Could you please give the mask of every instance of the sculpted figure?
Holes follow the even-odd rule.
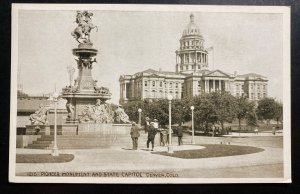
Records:
[[[75,59],[77,63],[77,67],[80,68],[83,66],[86,67],[91,68],[93,63],[98,61],[95,59],[97,58],[93,58],[93,61],[92,58],[83,58],[79,57],[81,58]]]
[[[87,105],[84,110],[83,109],[82,115],[79,119],[79,120],[82,124],[82,122],[87,122],[91,120],[91,116],[93,111],[92,108],[92,106],[91,105]]]
[[[66,105],[66,106],[68,113],[67,119],[70,120],[74,120],[75,107],[74,106],[70,100],[69,100]]]
[[[95,86],[94,85],[95,93],[105,94],[109,94],[110,93],[108,88],[106,87],[100,87]]]
[[[118,123],[130,123],[129,118],[129,117],[125,112],[123,108],[121,108],[120,104],[117,109],[115,111],[115,121]]]
[[[97,32],[98,31],[98,27],[93,25],[92,22],[91,17],[94,14],[87,11],[80,12],[82,11],[77,11],[76,20],[77,25],[78,25],[71,34],[79,43],[90,44],[92,44],[90,40],[90,33],[92,29],[97,28]]]
[[[44,104],[40,104],[39,109],[34,113],[30,115],[30,120],[32,125],[43,125],[47,124],[48,110],[49,109],[45,109],[47,108],[42,105]]]

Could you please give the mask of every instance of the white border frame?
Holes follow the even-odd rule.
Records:
[[[291,82],[290,39],[290,7],[286,6],[238,6],[182,5],[172,5],[122,4],[12,4],[12,10],[11,67],[11,94],[10,115],[9,170],[9,181],[21,183],[138,183],[136,184],[145,183],[291,183],[291,87],[290,82]],[[282,69],[283,75],[283,111],[284,135],[283,139],[284,171],[284,178],[172,178],[144,178],[140,179],[136,178],[110,178],[88,177],[41,177],[15,176],[16,156],[16,130],[17,104],[17,79],[18,53],[18,10],[87,10],[134,11],[140,11],[181,12],[185,11],[194,12],[199,12],[240,13],[276,13],[283,14],[283,65]]]

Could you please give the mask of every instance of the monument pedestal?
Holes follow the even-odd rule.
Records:
[[[75,123],[80,121],[80,117],[84,116],[84,111],[90,106],[96,104],[96,100],[99,99],[103,102],[111,98],[111,94],[108,88],[102,87],[97,87],[97,80],[92,79],[92,74],[91,70],[92,68],[92,64],[97,61],[94,57],[96,56],[98,51],[90,47],[92,46],[88,44],[80,44],[78,48],[73,49],[73,55],[79,58],[74,60],[78,61],[77,62],[78,72],[78,76],[75,82],[74,86],[70,86],[63,89],[62,97],[68,101],[66,106],[69,114],[67,121],[69,123]]]

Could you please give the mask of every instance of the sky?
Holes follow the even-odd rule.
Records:
[[[93,24],[98,26],[100,30],[91,32],[91,40],[98,51],[97,59],[98,63],[93,64],[92,74],[94,79],[98,80],[98,86],[108,87],[112,93],[111,102],[118,103],[119,97],[119,76],[125,74],[133,74],[151,68],[155,70],[175,71],[175,52],[179,47],[179,41],[183,31],[188,24],[190,12],[119,11],[91,11],[95,14],[92,18]],[[257,73],[268,77],[269,96],[281,100],[283,96],[283,19],[281,14],[235,13],[216,13],[194,12],[195,22],[199,27],[205,41],[204,45],[206,48],[214,46],[214,62],[210,53],[209,68],[219,69],[231,74],[236,70],[238,74]],[[69,76],[67,72],[67,66],[72,65],[77,69],[72,51],[78,44],[70,34],[76,27],[75,19],[77,11],[44,11],[20,10],[18,20],[18,69],[20,73],[20,81],[23,85],[23,92],[34,95],[53,92],[56,86],[57,91],[69,84]],[[74,78],[78,77],[76,70]]]

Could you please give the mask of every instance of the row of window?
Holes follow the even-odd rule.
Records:
[[[172,91],[168,92],[167,91],[163,92],[161,89],[158,93],[156,90],[152,90],[150,93],[148,90],[143,91],[145,92],[145,97],[148,98],[146,97],[150,98],[148,97],[155,98],[163,98],[168,96],[168,94],[174,95],[173,94],[173,92]],[[174,94],[175,94],[174,96],[175,98],[179,98],[179,94],[177,90]]]
[[[262,88],[264,90],[266,90],[267,85],[265,84],[256,84],[256,88],[259,90]],[[253,89],[254,88],[254,84],[250,84],[250,88]],[[261,86],[262,86],[263,87],[261,87]]]
[[[266,90],[267,85],[263,84],[259,85],[261,84],[257,84],[256,87],[259,91],[262,87],[263,90]],[[244,90],[244,85],[241,85],[237,84],[236,86],[236,90]],[[250,88],[252,91],[254,87],[253,84],[250,84]]]
[[[147,87],[148,85],[148,82],[149,82],[150,85],[151,83],[153,88],[154,87],[156,86],[156,81],[150,81],[144,81],[144,86]],[[174,84],[176,89],[177,88],[180,86],[180,83],[176,83]],[[172,88],[173,87],[173,83],[171,82],[169,82],[169,88]],[[163,83],[161,80],[159,83],[159,87],[163,87]],[[167,82],[164,82],[165,86],[166,89],[167,87]]]
[[[195,62],[195,58],[193,57],[190,58],[189,55],[185,55],[185,59],[184,61],[184,56],[182,56],[184,55],[180,56],[181,64],[193,62]],[[197,62],[206,63],[207,61],[207,55],[203,55],[201,59],[200,55],[197,55]]]
[[[192,70],[194,70],[196,68],[197,69],[201,69],[201,65],[183,65],[185,66],[180,66],[180,70],[190,70],[188,69]],[[192,68],[190,69],[190,66]]]
[[[181,44],[181,48],[192,46],[198,46],[203,47],[203,41],[195,40],[185,40],[187,41],[182,41]]]

